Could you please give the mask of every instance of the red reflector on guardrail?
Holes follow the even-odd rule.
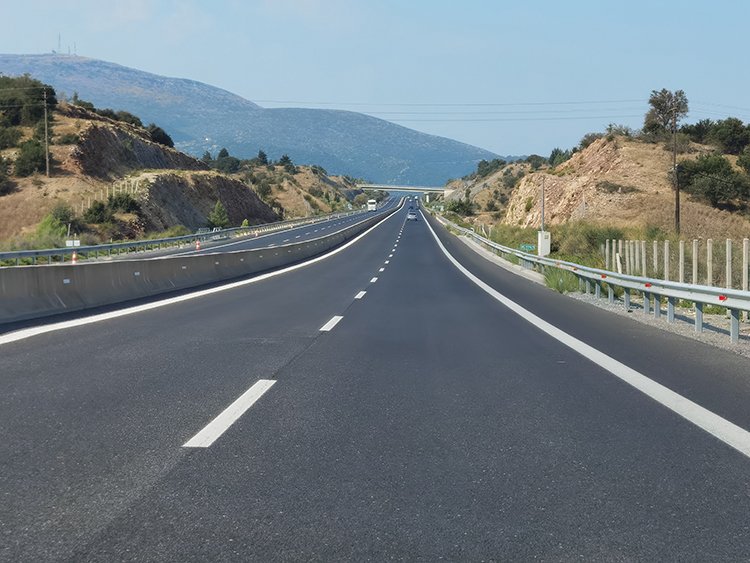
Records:
[[[719,301],[725,301],[727,300],[727,296],[723,295],[719,295],[718,297]]]
[[[644,284],[646,288],[648,288],[652,287],[652,284],[650,283],[646,283]]]
[[[607,277],[607,275],[605,274],[601,274],[601,278],[604,279],[608,278]]]

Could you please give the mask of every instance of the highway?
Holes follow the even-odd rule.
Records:
[[[180,247],[117,255],[113,255],[106,259],[117,260],[140,260],[144,258],[184,255],[212,252],[228,252],[261,248],[271,248],[308,240],[325,235],[370,218],[372,214],[364,211],[343,217],[336,217],[320,222],[254,236],[247,236],[234,239],[214,240],[207,240],[201,241],[201,249],[196,249],[193,242],[181,248]],[[399,202],[399,198],[390,198],[383,202],[376,213],[383,213],[397,206]]]
[[[747,359],[630,320],[558,294],[489,263],[420,212],[418,221],[405,221],[408,205],[325,259],[228,289],[153,309],[12,340],[14,325],[0,328],[0,561],[340,561],[381,560],[430,561],[743,561],[750,558],[750,364]]]

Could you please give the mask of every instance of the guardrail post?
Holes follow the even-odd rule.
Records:
[[[586,294],[590,294],[591,292],[591,281],[587,278],[585,282]]]
[[[623,298],[624,296],[624,303],[626,310],[630,310],[631,308],[631,295],[630,291],[632,291],[628,288],[625,288]]]
[[[654,294],[654,317],[658,320],[661,316],[661,304],[660,302],[661,296],[657,294]]]
[[[707,272],[706,279],[707,277],[706,285],[711,286],[713,285],[713,240],[708,238],[706,242],[707,250],[707,262],[706,269],[707,267]]]
[[[600,281],[596,281],[595,284],[595,296],[596,298],[600,298],[601,296],[601,283]]]
[[[698,245],[699,241],[695,238],[692,243],[692,276],[691,283],[698,284]]]
[[[664,275],[663,277],[664,281],[669,281],[670,269],[670,241],[665,239],[664,244]]]
[[[732,343],[739,343],[739,309],[729,309],[730,317],[730,338]]]
[[[694,328],[695,332],[699,333],[703,332],[703,310],[704,304],[700,302],[695,302],[695,326]]]
[[[726,240],[725,267],[725,277],[726,275],[725,287],[728,289],[732,288],[732,240],[728,238]]]
[[[608,302],[613,304],[615,300],[614,296],[614,292],[613,288],[611,284],[607,284],[608,294]]]
[[[676,298],[669,296],[667,299],[667,320],[670,324],[675,322],[675,304]]]

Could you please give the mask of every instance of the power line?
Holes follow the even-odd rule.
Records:
[[[312,101],[290,100],[253,100],[257,103],[292,104],[339,106],[407,107],[502,107],[525,106],[573,105],[600,104],[635,103],[643,103],[647,100],[641,99],[605,100],[581,101],[543,102],[515,102],[493,103],[475,103],[471,102],[461,103],[383,103],[361,102],[332,102]]]
[[[567,117],[563,116],[537,117],[501,118],[490,118],[482,119],[478,118],[458,119],[395,119],[390,121],[398,123],[409,122],[500,122],[523,121],[556,121],[606,119],[614,119],[644,117],[640,114],[632,114],[630,115],[615,115],[593,116],[573,116]]]

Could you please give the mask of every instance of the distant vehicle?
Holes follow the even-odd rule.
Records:
[[[377,210],[377,201],[374,199],[369,199],[367,203],[367,210],[368,212]]]
[[[413,211],[408,211],[407,216],[407,221],[412,220],[417,221],[417,216],[415,212]]]

